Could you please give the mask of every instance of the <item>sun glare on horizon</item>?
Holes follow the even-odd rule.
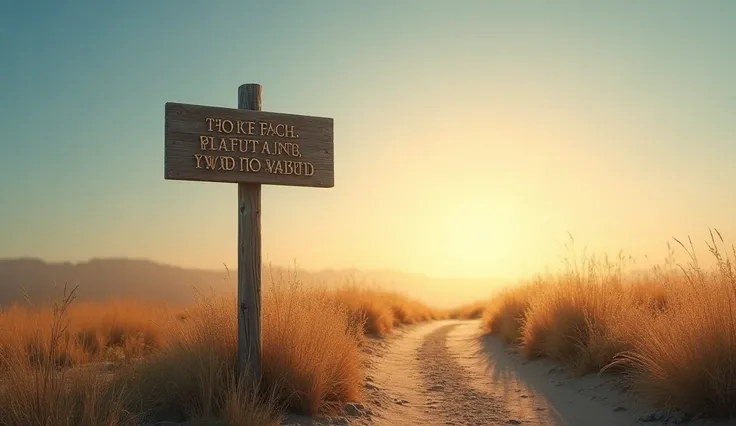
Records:
[[[476,198],[471,198],[451,203],[441,211],[427,219],[427,244],[432,244],[435,255],[432,259],[434,264],[425,266],[427,271],[434,271],[438,275],[461,277],[506,277],[519,274],[514,264],[516,259],[515,240],[519,233],[518,225],[511,213],[511,208],[500,203],[494,206],[492,202]]]

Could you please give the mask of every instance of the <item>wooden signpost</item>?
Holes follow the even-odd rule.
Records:
[[[238,109],[171,103],[165,104],[165,179],[238,183],[238,368],[243,373],[247,367],[251,378],[258,381],[261,375],[261,232],[260,226],[261,202],[261,184],[318,187],[334,187],[333,119],[327,118],[276,113],[261,111],[262,86],[258,84],[240,85],[238,92]]]

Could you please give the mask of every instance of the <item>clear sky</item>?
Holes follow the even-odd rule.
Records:
[[[168,101],[235,108],[240,83],[262,83],[264,110],[335,118],[335,187],[330,189],[265,186],[262,193],[263,260],[315,269],[327,267],[392,268],[438,276],[518,277],[557,263],[568,231],[591,250],[663,258],[671,236],[705,238],[709,227],[718,227],[730,241],[736,241],[736,31],[736,1],[569,2],[425,1],[195,2],[159,1],[0,2],[0,257],[26,256],[75,261],[98,256],[143,257],[183,266],[218,268],[236,263],[237,189],[234,184],[164,181],[164,104]]]

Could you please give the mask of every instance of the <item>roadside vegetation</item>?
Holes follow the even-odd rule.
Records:
[[[546,357],[567,364],[579,375],[598,372],[619,374],[624,385],[656,406],[712,416],[736,416],[736,269],[734,265],[736,249],[727,246],[717,231],[713,231],[707,244],[714,266],[706,268],[698,261],[692,241],[676,243],[688,256],[687,264],[680,265],[675,262],[675,252],[670,246],[670,254],[664,264],[647,273],[628,273],[628,260],[622,256],[616,259],[588,257],[569,260],[563,273],[539,277],[532,282],[508,290],[493,298],[483,309],[482,324],[486,333],[498,337],[507,343],[518,345],[527,359]],[[477,315],[475,308],[465,308],[457,311]]]
[[[75,301],[75,289],[66,287],[60,301],[42,305],[18,304],[0,313],[0,425],[15,426],[88,426],[137,425],[168,421],[207,425],[278,425],[287,413],[314,415],[340,414],[345,402],[361,402],[364,374],[362,348],[368,336],[386,336],[396,327],[437,318],[438,314],[422,304],[398,294],[352,285],[333,290],[306,288],[291,277],[271,277],[275,285],[264,288],[262,298],[262,381],[256,385],[249,378],[236,375],[236,299],[234,295],[198,294],[197,303],[184,309],[134,302],[83,303]]]
[[[716,230],[707,242],[713,267],[702,267],[691,241],[676,244],[688,256],[686,264],[677,264],[673,248],[664,264],[646,273],[632,273],[627,257],[571,257],[563,270],[506,290],[485,301],[447,311],[434,310],[406,296],[352,283],[332,290],[303,286],[292,276],[270,277],[274,285],[264,287],[262,298],[263,379],[259,384],[236,374],[236,300],[234,294],[197,294],[197,303],[184,308],[125,301],[94,303],[76,301],[74,288],[65,288],[59,300],[50,304],[18,304],[0,311],[0,426],[152,425],[162,421],[187,422],[191,425],[279,425],[286,414],[340,415],[346,402],[361,402],[364,376],[363,349],[371,336],[386,336],[399,326],[444,318],[479,318],[485,332],[518,347],[527,359],[546,357],[568,365],[578,376],[591,373],[618,374],[623,385],[658,407],[714,416],[736,416],[736,248],[727,246]]]

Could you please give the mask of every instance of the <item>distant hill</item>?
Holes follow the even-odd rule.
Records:
[[[16,302],[23,302],[25,293],[32,302],[45,301],[59,298],[65,283],[70,287],[78,286],[77,295],[78,300],[134,299],[148,301],[160,301],[175,304],[190,303],[194,297],[194,289],[207,292],[225,293],[236,290],[237,271],[190,269],[156,263],[148,260],[117,258],[97,259],[76,263],[50,263],[34,258],[0,259],[0,303],[4,308]],[[307,285],[331,286],[355,283],[401,292],[438,307],[447,307],[487,297],[502,283],[483,279],[440,279],[390,270],[366,271],[355,269],[313,271],[295,270],[276,266],[263,268],[263,285],[268,287],[272,274],[278,282],[280,276],[293,277]]]
[[[146,260],[118,259],[95,259],[78,263],[47,263],[38,259],[0,259],[0,304],[6,306],[16,302],[24,301],[24,290],[31,301],[42,301],[58,298],[61,294],[65,283],[70,287],[78,286],[77,296],[80,300],[134,299],[156,301],[164,301],[176,304],[191,302],[194,296],[193,287],[202,290],[213,289],[219,292],[231,287],[227,282],[227,272],[187,269],[154,263]]]

